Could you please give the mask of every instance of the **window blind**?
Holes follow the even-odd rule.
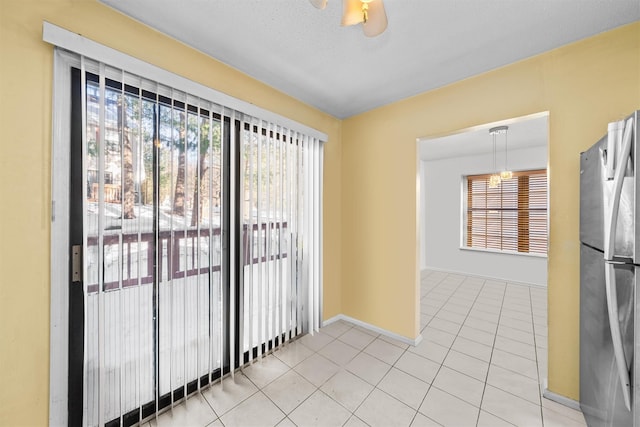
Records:
[[[224,106],[206,98],[207,91],[193,94],[84,56],[56,48],[56,59],[68,65],[65,72],[78,71],[82,174],[83,270],[84,343],[82,425],[130,425],[158,414],[164,408],[204,388],[249,361],[256,360],[300,334],[319,330],[321,316],[322,139],[286,125],[287,120],[275,122]]]
[[[496,188],[489,188],[489,174],[466,176],[466,247],[517,252],[547,254],[547,177],[546,170],[533,170],[529,171],[514,172],[511,179],[502,181]]]

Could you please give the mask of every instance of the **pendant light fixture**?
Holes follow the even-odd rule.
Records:
[[[508,157],[507,136],[508,126],[498,126],[489,129],[489,132],[492,137],[493,149],[493,168],[494,174],[490,176],[489,183],[489,188],[496,188],[500,184],[502,180],[508,180],[513,177],[513,173],[508,168]],[[504,168],[505,169],[498,174],[498,170],[496,166],[497,149],[496,151],[497,135],[504,135],[505,155]]]
[[[492,150],[493,155],[492,160],[492,168],[493,174],[489,178],[489,188],[496,188],[501,182],[501,176],[498,172],[496,165],[496,160],[497,154],[496,143],[497,135],[501,132],[506,132],[506,126],[500,126],[489,129],[489,133],[492,137]]]

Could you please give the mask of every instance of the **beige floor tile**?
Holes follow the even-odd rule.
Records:
[[[447,320],[458,324],[462,324],[466,318],[466,314],[463,314],[447,310],[448,309],[443,309],[438,313],[437,317],[441,319]]]
[[[442,363],[446,356],[449,350],[449,348],[425,339],[423,339],[417,346],[408,348],[408,351],[422,356],[431,360],[438,363]]]
[[[528,322],[532,322],[532,314],[526,313],[519,311],[513,310],[507,307],[503,307],[501,313],[501,317],[510,319],[523,321]]]
[[[363,326],[358,325],[354,325],[353,329],[358,330],[364,333],[372,336],[375,338],[377,338],[380,334],[377,332],[371,329],[367,328]]]
[[[297,427],[288,417],[286,418],[284,418],[278,425],[277,423],[277,427]]]
[[[368,427],[368,426],[364,421],[360,420],[357,416],[353,415],[352,415],[344,425],[344,427]]]
[[[442,366],[433,382],[434,386],[475,406],[480,407],[484,386],[484,382],[468,376],[447,367]]]
[[[585,422],[583,412],[568,407],[564,405],[558,403],[546,398],[541,398],[543,408],[551,410],[565,417],[570,418],[578,422],[583,423]]]
[[[424,415],[419,412],[417,412],[411,424],[411,427],[439,427],[442,425]]]
[[[316,391],[317,387],[312,384],[296,372],[291,370],[274,381],[262,390],[266,396],[270,399],[286,414],[290,413],[293,410],[303,401]]]
[[[498,326],[498,323],[477,318],[471,313],[463,325],[471,327],[490,333],[495,334]]]
[[[313,351],[298,341],[294,341],[283,346],[276,350],[273,354],[278,358],[289,366],[293,367],[305,359],[313,354]]]
[[[191,425],[192,426],[205,426],[215,421],[218,417],[205,398],[197,394],[188,399],[184,402],[174,407],[173,410],[169,410],[160,415],[157,419],[152,419],[149,424],[153,427],[175,427]]]
[[[538,379],[538,367],[535,361],[500,350],[496,348],[493,350],[493,354],[491,360],[491,364],[499,366],[506,369],[526,376],[533,379]]]
[[[214,384],[203,393],[209,404],[219,416],[224,414],[250,396],[257,392],[257,388],[247,377],[240,373],[235,373],[235,380],[230,377],[225,378],[222,384]]]
[[[495,341],[495,348],[535,361],[536,357],[535,346],[517,341],[513,340],[509,338],[498,335]]]
[[[405,404],[417,410],[419,407],[430,386],[429,384],[410,375],[396,368],[392,368],[377,386],[381,390],[394,397]]]
[[[403,354],[405,350],[396,346],[385,341],[380,339],[376,339],[367,346],[363,351],[368,354],[379,359],[384,362],[391,365],[397,361],[399,357]]]
[[[355,413],[359,418],[372,427],[380,427],[397,426],[395,427],[409,426],[413,419],[416,411],[389,395],[378,389],[374,389],[373,391],[362,404]]]
[[[487,384],[484,394],[481,407],[484,410],[492,414],[517,426],[530,427],[542,427],[541,411],[541,407],[521,398],[508,393]]]
[[[423,339],[434,342],[441,345],[445,347],[450,347],[455,339],[455,335],[428,326],[422,331]]]
[[[457,351],[451,350],[444,361],[443,365],[474,378],[483,382],[486,380],[489,367],[489,363]]]
[[[264,387],[271,382],[288,371],[290,367],[272,354],[260,359],[243,369],[243,373],[258,387],[260,388]]]
[[[359,353],[359,350],[346,344],[339,340],[335,340],[330,343],[321,349],[318,353],[322,355],[330,360],[340,366],[344,366]]]
[[[508,327],[532,334],[533,334],[533,324],[531,320],[525,321],[518,320],[510,318],[501,317],[500,321],[500,325],[508,326]]]
[[[359,350],[363,349],[372,342],[375,338],[371,335],[364,332],[354,327],[340,336],[338,339],[343,342]]]
[[[537,335],[536,333],[535,338],[535,345],[538,347],[546,349],[548,348],[548,340],[547,336]]]
[[[497,388],[527,400],[538,405],[540,404],[540,389],[538,381],[517,373],[492,364],[489,370],[489,374],[487,379],[487,383]]]
[[[365,353],[360,353],[345,367],[347,370],[356,375],[370,384],[375,385],[381,380],[391,367],[391,365],[387,364],[376,358]]]
[[[496,334],[476,329],[471,326],[466,325],[461,328],[458,334],[458,336],[489,346],[493,346],[495,340]]]
[[[499,418],[485,411],[481,410],[479,416],[477,427],[513,427],[513,424]]]
[[[496,325],[498,323],[500,315],[498,311],[492,312],[483,311],[474,307],[469,313],[468,317],[476,320],[480,320],[491,323],[492,325]]]
[[[346,370],[340,370],[324,384],[320,389],[331,398],[352,412],[359,406],[370,393],[373,390],[374,386],[370,384]]]
[[[306,400],[291,413],[288,417],[298,426],[314,426],[323,427],[342,426],[352,414],[326,395],[322,391],[318,390],[310,397]]]
[[[488,362],[491,360],[492,347],[481,344],[467,339],[462,337],[457,337],[452,347],[452,349],[465,354],[479,359]]]
[[[431,387],[420,408],[419,412],[445,427],[472,427],[476,425],[479,409],[472,405],[435,387]]]
[[[258,392],[224,415],[220,418],[225,427],[275,426],[285,418],[285,414],[261,392]]]
[[[315,354],[297,365],[294,370],[304,377],[313,384],[318,387],[320,386],[336,373],[340,369],[339,366],[319,354]]]
[[[534,345],[534,337],[533,333],[531,333],[512,328],[504,324],[500,324],[497,330],[497,334],[501,336],[525,343],[525,344]]]
[[[402,342],[398,340],[384,335],[381,335],[377,338],[379,339],[391,344],[392,344],[403,349],[405,349],[409,348],[409,344]]]
[[[300,338],[298,341],[308,347],[314,351],[318,351],[335,339],[331,335],[325,334],[321,332],[317,332],[312,335],[308,334]]]
[[[461,305],[459,304],[448,303],[442,307],[442,310],[448,312],[452,313],[466,317],[469,312],[471,308],[468,304]]]
[[[575,420],[572,418],[566,417],[559,413],[546,408],[542,408],[542,413],[544,425],[546,427],[586,427],[586,423],[584,419],[581,421]]]
[[[349,323],[345,321],[339,320],[331,323],[321,328],[321,332],[336,338],[349,330],[354,326]]]
[[[441,365],[440,364],[427,359],[423,357],[410,352],[405,352],[395,364],[394,367],[399,369],[427,383],[431,383],[435,377]]]
[[[461,323],[451,321],[440,318],[436,315],[429,324],[429,327],[435,328],[451,334],[456,335],[461,327]]]

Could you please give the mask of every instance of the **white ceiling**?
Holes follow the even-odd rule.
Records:
[[[120,11],[302,101],[339,118],[344,118],[514,62],[560,46],[640,19],[640,0],[385,0],[389,28],[381,36],[365,38],[360,27],[340,27],[341,0],[330,0],[326,10],[317,10],[306,0],[99,0]]]
[[[506,120],[499,122],[478,126],[472,129],[467,129],[455,134],[434,138],[424,138],[419,140],[419,155],[421,160],[428,161],[454,157],[479,155],[492,152],[493,147],[493,138],[489,133],[489,129],[495,126],[508,125],[507,137],[508,149],[510,151],[540,146],[547,146],[548,138],[548,116],[545,112],[530,116]],[[504,150],[504,135],[497,135],[496,139],[498,151]]]

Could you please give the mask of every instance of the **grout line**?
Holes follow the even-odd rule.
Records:
[[[544,413],[542,405],[542,399],[541,395],[542,391],[540,381],[540,372],[538,356],[537,351],[536,338],[535,329],[536,331],[535,325],[533,322],[533,313],[534,311],[533,304],[531,301],[531,292],[529,289],[529,293],[531,308],[531,312],[532,312],[531,316],[533,332],[534,348],[536,351],[534,352],[535,356],[536,366],[536,380],[538,392],[538,396],[540,404],[540,414],[543,427],[544,425]]]
[[[476,426],[479,422],[479,420],[482,409],[482,405],[487,386],[489,373],[491,369],[491,362],[493,357],[493,353],[495,348],[495,344],[498,334],[498,328],[500,324],[501,317],[504,304],[504,300],[506,295],[508,284],[505,283],[502,299],[498,316],[498,323],[496,326],[493,343],[491,347],[491,352],[490,357],[488,363],[488,367],[483,386],[482,395],[480,401],[480,407],[478,412],[478,416],[476,422]]]

